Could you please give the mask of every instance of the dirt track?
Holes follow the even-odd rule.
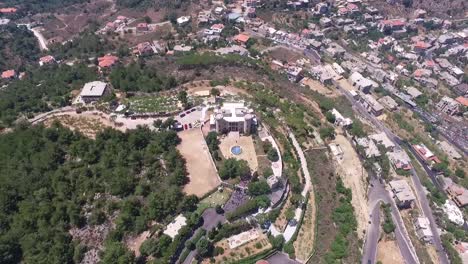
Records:
[[[190,130],[186,130],[178,134],[182,141],[177,148],[185,159],[190,181],[185,187],[184,190],[187,194],[194,194],[200,197],[216,187],[221,183],[219,179],[213,163],[211,162],[211,158],[201,131],[198,129],[192,129]]]

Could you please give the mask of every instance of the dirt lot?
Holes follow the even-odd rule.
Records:
[[[237,260],[251,256],[259,253],[271,248],[271,244],[270,244],[266,235],[262,233],[258,238],[248,243],[231,250],[228,244],[227,239],[222,240],[214,245],[216,247],[221,247],[225,249],[224,254],[215,257],[215,263],[225,263],[228,261],[232,261]],[[210,263],[210,260],[204,260],[203,263]]]
[[[377,260],[382,262],[384,264],[402,264],[404,263],[399,249],[395,241],[393,240],[389,240],[385,241],[383,240],[378,243],[377,251],[378,249],[377,256]]]
[[[192,129],[190,130],[186,130],[178,134],[182,141],[177,148],[185,159],[190,181],[184,188],[184,191],[188,194],[194,194],[200,197],[216,187],[220,184],[216,169],[211,161],[211,158],[202,134],[199,129]]]
[[[307,85],[311,88],[310,89],[328,97],[336,97],[340,95],[337,92],[337,90],[333,90],[326,87],[318,81],[308,78],[303,78],[305,79],[301,80],[301,84]]]
[[[194,95],[206,93],[209,93],[212,88],[213,88],[210,84],[210,80],[203,80],[199,81],[196,81],[188,83],[183,85],[184,88],[186,88],[188,93]],[[232,95],[241,94],[248,95],[248,94],[245,90],[235,87],[231,85],[226,85],[228,86],[222,86],[216,87],[221,90],[220,91],[222,95],[225,94],[234,94]]]
[[[348,91],[356,90],[349,82],[347,79],[342,79],[338,81],[337,81],[339,85]]]
[[[93,1],[86,2],[68,7],[64,10],[55,14],[43,14],[35,16],[34,19],[44,22],[44,29],[43,34],[47,39],[55,38],[59,41],[63,41],[68,39],[74,35],[86,29],[90,21],[96,21],[99,23],[105,23],[116,11],[115,3],[111,0],[91,0]]]
[[[341,177],[345,186],[351,188],[353,196],[352,197],[352,204],[355,210],[355,213],[358,224],[358,234],[361,239],[364,237],[364,233],[367,227],[369,211],[368,211],[366,185],[366,180],[368,176],[366,171],[363,167],[356,152],[349,141],[342,135],[338,134],[333,142],[340,146],[343,152],[343,159],[338,162],[337,172]]]
[[[144,231],[144,232],[137,236],[130,238],[127,239],[126,244],[129,249],[134,252],[136,257],[139,257],[140,255],[140,247],[145,240],[149,238],[150,234],[150,231]]]
[[[235,136],[235,133],[230,133],[227,135],[220,139],[220,144],[219,146],[222,154],[226,159],[231,158],[235,158],[241,160],[246,160],[249,166],[252,171],[257,171],[258,167],[258,164],[256,156],[255,147],[251,136],[238,136],[240,137]],[[242,147],[242,152],[238,155],[233,155],[231,152],[231,147],[238,146]]]
[[[304,57],[301,53],[293,51],[289,49],[281,47],[277,47],[272,49],[268,51],[269,56],[273,59],[278,61],[295,62],[299,59],[304,58]]]
[[[302,224],[300,229],[296,240],[294,243],[296,258],[299,260],[305,261],[311,254],[314,247],[315,240],[316,210],[316,203],[314,194],[310,193],[309,199]]]
[[[123,127],[116,127],[113,122],[101,116],[89,113],[75,114],[77,113],[67,113],[53,116],[45,120],[44,123],[47,126],[51,125],[54,121],[58,121],[64,126],[72,130],[77,131],[90,138],[94,138],[98,132],[102,131],[104,128],[109,127],[123,131]]]

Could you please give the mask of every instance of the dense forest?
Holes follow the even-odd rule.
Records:
[[[34,69],[26,73],[25,79],[12,82],[4,89],[0,90],[0,126],[9,126],[22,114],[28,114],[48,111],[55,107],[64,106],[70,104],[70,91],[74,89],[80,89],[85,82],[97,80],[96,69],[90,68],[85,65],[77,65],[73,66],[63,65],[52,65]]]
[[[37,41],[33,33],[24,26],[17,26],[11,23],[7,25],[0,27],[0,72],[11,69],[15,69],[16,70],[23,67],[27,63],[36,63],[39,57],[40,51],[38,47]]]
[[[115,89],[116,88],[125,91],[157,92],[170,89],[176,87],[177,83],[176,79],[172,76],[167,76],[157,73],[156,69],[152,68],[148,66],[144,67],[141,63],[133,63],[127,66],[120,66],[116,68],[111,72],[110,77],[111,82]]]
[[[118,217],[114,221],[116,225],[104,241],[105,249],[101,257],[102,263],[132,263],[134,259],[133,253],[128,251],[121,241],[127,234],[136,234],[148,229],[153,220],[164,224],[177,213],[194,210],[198,201],[195,196],[184,196],[180,187],[186,183],[185,161],[175,148],[180,141],[176,133],[171,131],[153,132],[146,128],[141,128],[125,133],[109,129],[97,135],[95,140],[86,138],[55,123],[49,128],[19,124],[13,133],[0,135],[0,182],[0,263],[20,263],[79,263],[87,246],[71,237],[69,232],[70,228],[101,224],[108,221],[111,215]],[[165,239],[159,246],[166,246],[171,255],[177,247],[173,241]],[[157,255],[155,250],[149,250],[151,254]]]
[[[102,38],[94,33],[97,30],[98,26],[93,24],[94,25],[89,25],[89,29],[83,32],[77,37],[71,40],[64,43],[57,43],[50,46],[50,51],[58,60],[72,58],[87,59],[91,57],[95,57],[104,55],[107,52],[115,50],[116,48],[112,43],[105,38]]]

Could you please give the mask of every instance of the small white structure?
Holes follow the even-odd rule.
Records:
[[[380,132],[382,133],[378,133],[370,135],[369,134],[369,138],[373,140],[376,143],[384,146],[387,150],[391,151],[394,149],[395,145],[387,136],[384,132]]]
[[[107,83],[100,81],[94,81],[85,84],[81,91],[80,96],[79,96],[82,102],[87,103],[93,102],[98,100],[108,92],[108,88]]]
[[[178,18],[177,19],[177,24],[180,25],[178,26],[183,25],[189,22],[191,18],[190,16],[183,16]]]
[[[243,232],[239,234],[232,236],[231,237],[227,239],[230,249],[234,249],[253,240],[258,238],[260,235],[259,231],[256,229],[251,229],[251,230]]]
[[[404,180],[393,180],[395,181],[390,181],[389,184],[394,195],[394,200],[395,198],[396,203],[400,209],[405,208],[411,208],[413,203],[416,199],[408,183]]]
[[[426,243],[432,243],[433,235],[432,230],[431,232],[429,220],[425,217],[419,217],[415,219],[414,224],[415,230],[417,235],[419,239]]]
[[[332,153],[338,160],[342,160],[343,158],[344,153],[340,146],[338,144],[332,143],[330,144],[329,145],[330,149]]]
[[[442,207],[442,209],[445,213],[450,221],[460,226],[462,226],[464,223],[463,213],[461,211],[455,204],[454,202],[450,200],[446,200],[445,204]]]
[[[354,139],[355,144],[363,148],[365,152],[365,158],[378,157],[382,156],[377,146],[373,141],[366,137],[362,137],[364,138],[358,138]]]
[[[181,214],[180,214],[167,226],[163,233],[174,239],[175,237],[178,233],[180,229],[186,225],[186,221],[187,221],[186,217]]]
[[[352,119],[348,118],[345,118],[339,111],[334,108],[331,111],[331,112],[335,118],[335,120],[334,124],[338,126],[347,127],[353,124],[353,123]]]

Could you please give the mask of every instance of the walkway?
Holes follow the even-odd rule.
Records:
[[[307,160],[306,159],[303,151],[295,137],[293,133],[289,131],[289,136],[298,155],[300,160],[301,166],[305,180],[305,185],[303,190],[300,194],[305,198],[308,192],[311,188],[311,181],[310,174],[308,170]],[[274,225],[271,225],[269,230],[273,236],[276,236],[282,234],[285,240],[285,242],[289,242],[296,232],[298,227],[298,224],[291,225],[289,222],[283,233],[275,228]],[[294,220],[299,223],[303,213],[302,205],[295,209],[295,213]]]

